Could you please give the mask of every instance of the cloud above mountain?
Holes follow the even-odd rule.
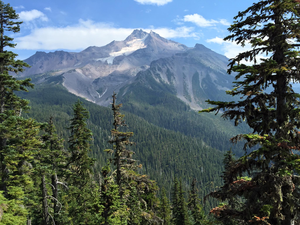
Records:
[[[33,29],[30,34],[20,37],[16,37],[15,41],[19,44],[15,47],[18,49],[37,50],[53,50],[57,49],[74,50],[80,50],[88,47],[89,46],[102,46],[107,44],[113,40],[124,40],[135,28],[117,28],[110,24],[102,23],[95,23],[94,21],[81,19],[78,24],[72,26],[60,27],[45,27]],[[173,29],[171,28],[157,28],[153,27],[147,28],[141,28],[148,32],[152,30],[157,33],[166,38],[185,37],[197,37],[197,33],[194,33],[194,28],[182,26]]]
[[[28,11],[21,11],[19,14],[20,21],[21,20],[25,22],[33,21],[34,20],[39,19],[43,21],[48,21],[48,19],[46,15],[42,12],[38,10],[35,9]]]
[[[133,0],[141,4],[145,4],[146,6],[146,4],[155,5],[161,6],[171,2],[174,0]]]
[[[215,20],[211,19],[212,20],[205,19],[202,15],[196,14],[192,14],[190,15],[185,15],[183,19],[184,22],[189,22],[193,23],[198,26],[201,27],[209,27],[217,25],[215,24],[220,24],[228,26],[230,24],[227,20],[223,19],[219,20]]]

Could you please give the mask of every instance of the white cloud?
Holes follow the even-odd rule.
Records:
[[[206,40],[206,42],[210,43],[214,43],[222,45],[222,49],[224,53],[224,55],[228,58],[232,58],[236,57],[239,53],[247,51],[251,49],[251,47],[249,43],[246,43],[244,47],[243,47],[240,45],[238,45],[234,42],[229,41],[225,41],[221,38],[220,37],[216,37],[211,39]]]
[[[184,17],[183,21],[187,22],[191,22],[196,24],[197,26],[204,27],[213,26],[217,23],[219,22],[215,20],[207,20],[202,16],[198,14],[194,14],[192,15],[188,15],[184,16]]]
[[[37,19],[41,19],[43,21],[48,21],[48,19],[46,15],[40,11],[34,9],[30,11],[21,11],[19,14],[20,20],[25,21],[23,22],[27,22]]]
[[[216,37],[211,39],[205,40],[209,43],[213,43],[222,44],[225,42],[222,38]]]
[[[15,47],[18,49],[37,50],[54,50],[58,49],[75,50],[81,50],[90,46],[102,46],[107,44],[113,40],[124,40],[129,35],[130,35],[135,28],[116,28],[110,25],[102,23],[95,23],[90,20],[79,20],[79,23],[73,26],[61,27],[46,27],[33,29],[29,35],[15,38],[15,42],[19,44]],[[166,38],[185,37],[198,37],[193,31],[193,28],[185,27],[180,27],[175,29],[163,28],[150,28],[155,32]],[[143,29],[149,32],[151,29]]]
[[[150,4],[157,5],[159,6],[164,5],[173,1],[174,0],[133,0],[135,1],[142,4]]]
[[[218,21],[216,20],[209,20],[205,19],[202,15],[197,14],[193,14],[191,15],[185,15],[183,19],[184,22],[191,22],[195,24],[200,27],[206,27],[215,26],[216,24],[220,24],[228,26],[231,24],[225,19],[222,19]]]
[[[45,7],[44,10],[52,12],[50,11],[52,11],[51,7]]]
[[[182,26],[175,29],[165,28],[154,28],[153,31],[157,33],[161,36],[165,38],[173,38],[184,37],[184,38],[188,37],[192,37],[198,39],[199,37],[199,35],[198,34],[193,32],[195,28]]]
[[[232,25],[225,19],[221,19],[219,22],[223,25],[228,26]]]

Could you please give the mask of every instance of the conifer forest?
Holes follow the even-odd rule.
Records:
[[[300,117],[300,94],[294,91],[292,84],[300,81],[300,0],[260,0],[238,13],[228,30],[231,34],[223,40],[235,42],[242,46],[250,43],[251,49],[240,53],[228,61],[228,73],[235,76],[232,90],[225,91],[227,95],[232,96],[232,101],[206,100],[210,107],[199,112],[191,112],[184,103],[165,109],[153,106],[151,116],[145,113],[143,106],[134,109],[130,101],[118,102],[118,92],[111,95],[111,107],[102,107],[68,93],[62,86],[39,85],[35,88],[30,78],[21,79],[18,74],[30,66],[17,58],[13,50],[16,45],[11,35],[20,31],[19,16],[10,4],[0,1],[0,188],[0,225],[109,225],[113,224],[136,225],[160,224],[165,225],[208,225],[213,224],[236,225],[250,224],[257,225],[293,225],[300,224]],[[202,115],[211,120],[218,118],[219,123],[203,124],[204,130],[199,130],[196,125]],[[231,136],[224,135],[227,123],[234,123],[238,131],[227,131]],[[224,148],[224,138],[235,144],[231,149]],[[163,96],[172,105],[173,98],[169,96]],[[165,140],[161,146],[157,140]]]

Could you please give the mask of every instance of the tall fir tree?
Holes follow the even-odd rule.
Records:
[[[244,224],[267,224],[278,225],[293,224],[300,209],[299,198],[299,156],[299,130],[300,126],[299,101],[300,95],[294,92],[291,82],[299,82],[300,78],[299,74],[300,62],[299,52],[300,40],[300,10],[299,1],[293,0],[260,0],[244,11],[239,12],[229,30],[232,34],[225,38],[226,41],[233,41],[243,46],[248,43],[253,47],[249,50],[241,53],[230,60],[228,73],[237,72],[236,81],[233,89],[227,93],[233,96],[239,96],[241,100],[237,102],[229,102],[207,101],[216,107],[202,111],[221,111],[224,118],[234,120],[236,125],[245,120],[253,132],[249,134],[240,134],[233,138],[233,143],[241,139],[246,140],[245,149],[259,145],[258,149],[250,152],[246,151],[244,156],[236,161],[231,170],[231,177],[242,177],[244,173],[248,173],[252,179],[239,179],[232,182],[227,192],[227,199],[237,195],[244,198],[242,208],[229,210],[227,204],[215,211],[215,213],[227,213]],[[253,65],[246,65],[244,60],[249,61]],[[265,53],[265,58],[259,55]]]
[[[11,6],[0,1],[0,177],[0,189],[3,193],[3,197],[8,199],[9,204],[21,206],[25,207],[22,212],[28,212],[28,207],[31,203],[28,198],[28,193],[32,187],[33,181],[31,175],[33,171],[34,156],[39,152],[40,142],[38,136],[39,128],[40,124],[31,119],[25,119],[21,117],[22,111],[28,109],[28,101],[22,99],[16,95],[15,91],[27,91],[28,87],[33,87],[29,79],[19,80],[11,75],[23,71],[28,65],[22,61],[15,59],[17,55],[8,49],[17,46],[13,43],[13,39],[7,35],[9,32],[16,33],[20,31],[20,26],[21,22],[17,21],[19,17]],[[19,210],[15,210],[12,215],[17,214]],[[10,225],[10,222],[5,223]]]
[[[96,212],[94,207],[97,196],[96,186],[94,186],[92,178],[93,177],[92,168],[94,161],[89,155],[90,151],[90,143],[92,140],[92,135],[91,130],[87,128],[87,120],[89,117],[89,113],[80,101],[78,100],[73,107],[73,117],[71,120],[71,124],[69,128],[71,134],[68,141],[70,154],[70,160],[67,165],[69,169],[69,174],[67,179],[69,191],[68,193],[69,201],[69,212],[72,224],[95,224],[95,216]]]
[[[192,223],[195,225],[203,225],[206,219],[203,209],[200,203],[200,200],[198,196],[198,190],[196,186],[196,179],[194,178],[192,182],[190,191],[189,192],[188,205],[187,205],[192,217],[194,222]]]
[[[44,220],[50,221],[50,216],[52,221],[44,224],[52,224],[52,222],[56,225],[63,224],[66,220],[66,215],[64,210],[64,206],[61,198],[62,196],[62,190],[65,190],[67,187],[64,181],[66,170],[67,159],[68,155],[63,145],[63,139],[59,138],[53,121],[53,117],[51,116],[48,122],[41,129],[45,132],[42,136],[43,145],[43,149],[41,153],[40,168],[41,166],[40,172],[42,177],[41,190],[43,194],[43,202]],[[49,195],[46,190],[46,184],[42,181],[46,179],[46,177],[49,181],[48,189]],[[48,213],[50,215],[46,216],[47,207],[49,208]],[[47,201],[50,200],[50,202]]]
[[[123,204],[127,206],[129,210],[129,215],[126,219],[128,224],[153,224],[163,222],[156,214],[156,210],[158,206],[158,199],[156,195],[158,188],[154,180],[150,180],[148,176],[139,174],[137,170],[143,166],[141,164],[137,164],[136,160],[132,158],[134,152],[126,147],[135,144],[128,139],[133,136],[133,132],[128,132],[122,131],[122,128],[127,126],[124,119],[124,115],[120,113],[121,104],[116,105],[116,95],[114,92],[112,106],[114,122],[113,123],[114,129],[111,130],[111,138],[109,143],[113,144],[113,149],[105,149],[106,152],[113,154],[113,163],[116,169],[114,173],[116,182],[119,188],[119,195]]]
[[[0,0],[0,150],[1,178],[0,189],[4,192],[4,196],[7,196],[7,180],[9,179],[9,175],[7,172],[7,164],[5,161],[5,157],[8,143],[7,142],[13,131],[13,125],[18,123],[17,122],[16,116],[19,116],[22,110],[27,108],[28,102],[18,97],[14,92],[19,90],[27,91],[26,87],[33,87],[29,79],[23,80],[18,80],[10,75],[9,72],[17,73],[23,71],[24,67],[28,67],[27,64],[19,60],[15,60],[16,54],[11,51],[9,51],[5,48],[14,48],[16,44],[12,44],[13,38],[7,36],[8,31],[15,33],[20,31],[20,26],[21,22],[15,21],[19,18],[14,9],[9,4],[5,4]]]
[[[128,217],[128,213],[125,205],[123,204],[122,203],[120,198],[119,193],[118,185],[116,185],[112,176],[110,176],[110,164],[108,163],[109,164],[104,167],[103,166],[101,173],[103,177],[104,180],[101,185],[99,208],[99,212],[101,212],[100,219],[100,224],[106,225],[115,224],[125,224],[128,222],[125,220],[121,218],[126,218]]]
[[[172,214],[170,201],[166,195],[166,190],[163,188],[162,188],[160,201],[159,210],[159,215],[160,217],[163,221],[163,225],[170,225],[171,223]]]
[[[233,185],[238,179],[238,177],[232,175],[232,170],[234,170],[235,162],[234,156],[231,150],[224,155],[223,165],[224,163],[224,170],[222,175],[223,181],[223,186],[219,190],[209,193],[204,199],[211,197],[218,198],[221,202],[219,207],[213,208],[210,212],[215,216],[216,220],[220,222],[225,225],[232,225],[239,224],[240,220],[232,215],[239,212],[237,210],[241,208],[242,201],[241,203],[239,196],[232,195],[232,191]],[[240,179],[239,180],[248,180],[245,176],[244,178]]]
[[[175,178],[174,180],[174,184],[172,192],[172,206],[173,224],[176,225],[188,225],[190,224],[188,212],[187,207],[187,203],[184,196],[184,192],[182,186],[182,181]]]

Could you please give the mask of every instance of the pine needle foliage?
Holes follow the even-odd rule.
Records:
[[[155,214],[159,204],[159,201],[156,195],[158,188],[155,181],[149,179],[147,175],[138,174],[138,169],[142,168],[142,164],[137,164],[137,161],[133,157],[134,152],[127,147],[135,144],[128,139],[133,136],[133,132],[126,132],[121,129],[127,126],[124,119],[124,115],[120,113],[120,108],[123,104],[116,104],[116,95],[114,92],[112,107],[114,121],[113,124],[113,128],[111,131],[111,136],[109,143],[113,144],[113,149],[106,149],[105,151],[113,155],[112,161],[116,169],[113,173],[117,184],[119,188],[119,193],[123,206],[126,206],[128,210],[128,216],[126,219],[128,224],[157,224],[163,221]]]
[[[232,41],[243,46],[250,44],[252,48],[239,54],[230,60],[228,73],[236,72],[234,88],[226,93],[230,95],[240,97],[240,101],[232,102],[207,101],[215,107],[200,111],[203,112],[221,111],[224,118],[234,120],[236,126],[245,120],[253,132],[249,134],[241,134],[232,138],[233,143],[242,139],[246,140],[244,156],[234,162],[230,170],[230,177],[235,178],[228,186],[226,199],[240,195],[243,199],[243,205],[238,209],[229,208],[228,204],[216,208],[211,212],[219,217],[224,213],[236,219],[241,224],[292,224],[295,220],[300,209],[299,194],[299,165],[300,160],[298,152],[300,147],[299,142],[300,115],[299,100],[300,95],[294,92],[291,82],[300,82],[299,72],[300,66],[299,48],[300,36],[300,10],[299,1],[291,0],[260,0],[245,10],[238,13],[233,24],[228,30],[232,33],[223,40]],[[249,152],[247,148],[259,145],[257,150]],[[250,179],[241,178],[245,173],[249,173]]]
[[[73,107],[73,117],[69,128],[71,132],[68,142],[69,144],[70,160],[67,165],[69,170],[69,175],[67,176],[67,180],[69,189],[67,198],[69,198],[69,215],[72,219],[72,224],[94,224],[95,220],[94,214],[95,214],[94,207],[97,196],[96,188],[92,181],[93,174],[92,168],[95,160],[89,156],[90,150],[90,143],[92,140],[92,134],[91,130],[87,128],[87,120],[89,117],[89,113],[83,105],[81,101],[78,100]]]

